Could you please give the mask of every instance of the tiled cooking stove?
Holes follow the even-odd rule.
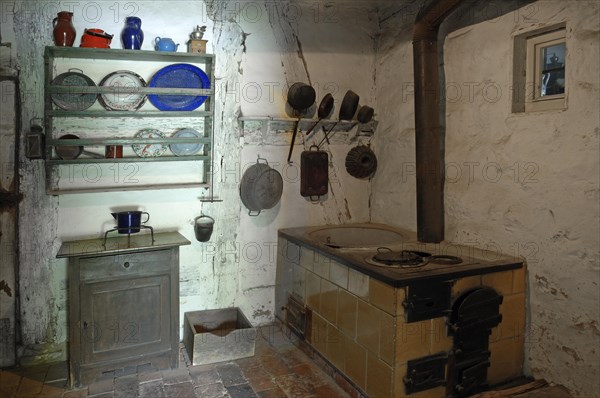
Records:
[[[301,312],[305,341],[358,388],[369,396],[420,397],[462,396],[485,386],[520,376],[522,372],[525,313],[525,270],[521,260],[457,245],[426,245],[414,242],[391,245],[378,251],[377,247],[352,249],[332,248],[306,239],[308,227],[280,230],[276,296],[277,317],[283,321]],[[478,294],[489,304],[484,324],[472,323],[456,327],[457,316],[451,316],[462,301],[477,299]],[[378,264],[377,254],[393,252],[403,258],[402,249],[421,252],[422,261],[414,260],[409,264]],[[462,334],[468,329],[481,330],[478,340]],[[446,256],[437,259],[426,254]]]

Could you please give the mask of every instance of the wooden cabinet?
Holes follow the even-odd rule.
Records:
[[[56,257],[67,257],[69,261],[69,321],[70,329],[69,352],[71,386],[88,385],[107,371],[119,373],[128,369],[142,366],[157,369],[178,368],[179,359],[179,246],[191,243],[177,232],[155,234],[153,243],[150,235],[144,234],[128,237],[108,238],[105,243],[100,239],[65,242]]]
[[[53,194],[174,188],[205,188],[208,192],[204,197],[212,197],[211,163],[213,148],[213,124],[215,101],[214,55],[134,50],[56,47],[45,47],[45,78],[44,105],[46,184],[48,193]],[[185,99],[207,97],[197,109],[160,111],[149,100],[136,110],[107,110],[101,105],[100,96],[136,96],[153,94],[166,98]],[[153,76],[165,68],[185,64],[200,68],[210,80],[210,88],[150,87]],[[147,84],[143,87],[100,85],[104,78],[119,71],[131,72],[142,78]],[[64,96],[77,105],[77,97],[97,95],[96,101],[88,108],[80,110],[69,102],[66,110],[54,104],[53,97]],[[56,83],[55,79],[63,73],[83,73],[96,85],[68,85],[73,83],[68,81]],[[123,146],[123,156],[119,158],[105,158],[105,148],[116,145]],[[164,149],[151,156],[138,156],[139,148],[157,145]],[[74,158],[57,156],[56,147],[77,152],[78,146],[84,151]],[[136,138],[136,133],[147,129],[158,130],[164,137]],[[174,134],[185,129],[192,129],[199,133],[195,136]],[[186,145],[196,148],[188,153],[180,149]],[[131,148],[136,145],[138,149],[137,153]],[[179,150],[172,150],[174,143]],[[74,83],[82,84],[80,79]]]

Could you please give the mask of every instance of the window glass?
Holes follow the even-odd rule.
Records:
[[[562,94],[564,94],[565,90],[565,42],[543,47],[542,46],[540,57],[541,55],[540,88],[540,97]]]

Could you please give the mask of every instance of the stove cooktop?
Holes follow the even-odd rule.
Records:
[[[385,247],[379,247],[376,254],[367,256],[364,261],[369,264],[381,267],[394,268],[417,268],[425,266],[430,263],[434,264],[451,265],[461,264],[463,261],[462,257],[447,255],[433,255],[429,252],[413,250],[395,250]]]
[[[416,280],[437,279],[453,279],[459,277],[484,274],[490,272],[518,268],[522,267],[522,259],[496,252],[485,251],[473,246],[457,244],[453,242],[427,243],[419,242],[411,236],[410,232],[397,229],[400,235],[407,237],[404,241],[390,244],[385,244],[380,247],[356,247],[346,246],[332,247],[311,232],[323,230],[323,226],[312,227],[298,227],[279,230],[279,235],[298,245],[308,247],[332,259],[393,286],[405,286]],[[365,226],[372,229],[374,224],[350,224],[352,230]]]

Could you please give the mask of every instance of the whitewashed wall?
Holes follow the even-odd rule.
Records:
[[[183,45],[188,33],[196,24],[208,24],[209,51],[218,54],[217,76],[219,88],[216,129],[217,193],[224,202],[200,204],[197,190],[159,191],[52,197],[45,195],[41,162],[22,161],[24,198],[21,222],[26,229],[21,242],[21,316],[24,347],[21,356],[39,361],[64,358],[66,317],[66,263],[53,259],[62,240],[97,235],[110,223],[109,207],[134,205],[152,213],[152,224],[160,230],[178,230],[194,243],[181,251],[181,311],[239,305],[255,324],[272,320],[274,269],[273,245],[278,227],[369,220],[415,229],[414,128],[411,27],[417,8],[411,4],[401,13],[393,3],[379,17],[359,5],[329,8],[309,2],[299,14],[296,8],[275,7],[274,2],[150,2],[135,2],[147,37],[143,49],[150,49],[153,36],[170,36]],[[447,103],[447,162],[450,166],[446,188],[446,238],[524,255],[529,265],[529,322],[526,365],[530,374],[567,385],[579,396],[598,395],[599,350],[598,277],[598,108],[598,7],[593,1],[564,2],[551,0],[451,34],[445,45],[447,82],[466,88],[457,100]],[[361,95],[362,103],[375,105],[379,125],[373,142],[380,166],[372,184],[348,178],[343,169],[343,156],[354,142],[342,135],[331,148],[333,173],[328,201],[314,205],[299,196],[299,183],[293,168],[285,165],[290,133],[263,135],[240,125],[237,116],[285,116],[285,88],[296,80],[309,80],[318,90],[318,100],[329,88],[339,102],[349,87]],[[569,56],[568,111],[525,115],[511,115],[509,99],[513,34],[562,20],[567,21]],[[2,49],[3,63],[8,52],[10,66],[20,68],[24,123],[42,114],[43,46],[51,44],[51,18],[68,2],[2,2],[2,41],[13,45]],[[248,217],[236,193],[242,172],[260,153],[284,174],[285,188],[281,204],[258,217]],[[74,12],[78,38],[85,27],[99,27],[118,36],[129,9],[124,2],[80,2]],[[193,240],[192,221],[202,211],[218,219],[211,243],[201,244]],[[499,84],[504,94],[495,102],[479,91],[487,83]],[[484,165],[501,165],[502,177],[495,183],[491,175],[481,175]],[[468,86],[476,82],[473,100],[469,99]],[[302,146],[296,146],[294,158],[296,166]],[[533,169],[537,181],[524,180]],[[99,20],[94,12],[97,3],[101,9]]]
[[[97,236],[112,226],[111,209],[132,207],[150,212],[152,225],[157,230],[178,230],[193,243],[181,248],[181,312],[238,305],[255,325],[273,321],[276,234],[279,227],[369,220],[369,183],[350,178],[343,168],[345,153],[359,141],[341,134],[329,150],[332,167],[332,184],[326,201],[314,204],[300,196],[298,170],[301,145],[295,147],[292,166],[285,165],[291,134],[286,132],[259,137],[242,129],[238,116],[287,117],[285,104],[287,87],[296,81],[310,82],[317,90],[317,103],[326,92],[332,92],[338,104],[346,90],[351,88],[360,95],[362,104],[372,104],[374,97],[373,65],[375,58],[373,33],[377,27],[373,12],[359,7],[341,8],[323,14],[322,5],[287,6],[271,2],[228,2],[142,1],[138,2],[10,2],[3,10],[2,39],[12,43],[12,60],[21,70],[23,94],[23,121],[43,114],[43,47],[51,44],[51,21],[59,10],[73,10],[78,45],[84,28],[99,28],[115,35],[111,48],[120,48],[119,36],[124,18],[132,13],[141,18],[145,38],[142,49],[151,51],[154,36],[170,37],[180,44],[179,51],[185,51],[185,41],[195,25],[207,25],[208,52],[216,53],[215,172],[215,193],[223,202],[202,203],[197,199],[203,192],[197,189],[62,195],[56,198],[45,195],[42,161],[22,160],[25,199],[22,206],[21,281],[23,344],[20,355],[23,362],[56,360],[66,357],[66,261],[54,258],[62,241]],[[245,168],[259,156],[266,157],[284,176],[284,194],[280,204],[256,217],[249,217],[239,198],[238,185]],[[192,222],[202,211],[217,219],[211,242],[201,244],[194,239]]]
[[[446,184],[445,189],[446,239],[523,256],[528,262],[528,327],[526,343],[526,371],[531,375],[565,385],[577,396],[598,396],[600,392],[600,330],[599,179],[600,39],[598,4],[592,1],[540,1],[509,14],[453,32],[444,43],[446,79]],[[402,87],[412,87],[412,52],[409,33],[387,23],[377,66],[378,108],[384,110],[375,145],[382,167],[373,182],[372,218],[376,221],[390,220],[390,214],[398,215],[391,222],[415,229],[414,142],[413,95]],[[522,32],[562,21],[567,22],[567,110],[526,114],[511,114],[512,55],[513,37]],[[395,98],[398,106],[388,105]]]

